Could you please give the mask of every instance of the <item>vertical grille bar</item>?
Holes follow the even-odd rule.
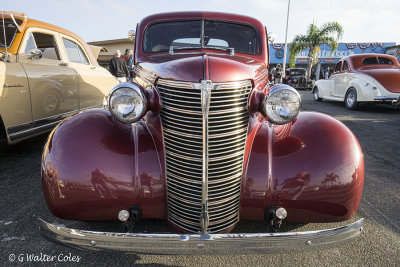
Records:
[[[243,169],[244,150],[249,118],[247,107],[248,96],[252,88],[251,81],[244,81],[212,84],[207,123],[208,135],[208,145],[204,141],[203,112],[201,98],[203,84],[159,79],[157,85],[162,101],[161,117],[166,155],[166,168],[168,199],[168,217],[170,221],[182,229],[194,233],[202,233],[202,228],[200,220],[204,206],[204,186],[203,179],[207,177],[208,222],[207,229],[208,233],[220,232],[234,225],[238,220],[241,178]],[[208,155],[206,174],[203,178],[204,147],[206,144]]]

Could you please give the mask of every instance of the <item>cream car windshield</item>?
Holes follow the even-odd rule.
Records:
[[[17,30],[17,25],[10,19],[4,19],[4,24],[2,18],[0,21],[0,28],[1,26],[0,33],[0,48],[6,48],[10,47],[13,41],[18,29]],[[20,25],[22,22],[21,20],[15,19],[16,23]]]
[[[182,21],[157,23],[148,27],[144,34],[143,48],[146,53],[169,51],[171,47],[190,49],[197,49],[202,48],[206,49],[229,50],[233,49],[235,53],[241,53],[253,55],[257,55],[261,53],[260,37],[257,31],[252,26],[228,22],[201,20],[194,20],[192,21]]]

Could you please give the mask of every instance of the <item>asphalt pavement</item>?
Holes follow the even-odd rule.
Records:
[[[361,235],[351,242],[328,249],[313,251],[256,255],[208,255],[196,256],[144,255],[111,251],[99,252],[73,249],[54,244],[42,238],[39,234],[37,218],[41,218],[49,222],[61,224],[74,228],[95,230],[122,231],[122,226],[117,222],[87,223],[61,220],[53,216],[47,208],[41,191],[40,174],[40,164],[42,149],[46,138],[45,134],[0,151],[0,197],[1,201],[0,224],[0,264],[7,266],[33,265],[54,266],[77,266],[81,265],[114,266],[149,266],[153,265],[164,266],[400,266],[400,110],[377,106],[368,106],[356,111],[346,110],[343,103],[333,102],[314,102],[310,91],[300,91],[303,101],[302,110],[322,112],[332,116],[346,124],[358,138],[364,153],[365,163],[365,183],[360,207],[353,221],[365,217],[364,229]],[[302,231],[322,229],[336,227],[345,223],[331,223],[327,224],[288,224],[283,226],[283,230]],[[172,231],[164,221],[146,221],[140,223],[139,230],[145,232],[163,232]],[[267,228],[264,223],[241,222],[234,231],[265,232]]]

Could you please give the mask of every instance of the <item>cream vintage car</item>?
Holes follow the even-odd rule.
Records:
[[[42,22],[27,18],[25,14],[13,12],[2,12],[0,42],[0,50],[1,54],[0,67],[0,141],[12,144],[29,137],[42,133],[51,129],[59,122],[67,116],[84,109],[100,106],[111,88],[117,84],[116,79],[105,69],[99,66],[89,46],[78,36],[64,29]]]
[[[381,54],[361,54],[359,55],[354,55],[343,58],[336,64],[333,74],[329,78],[329,80],[318,80],[313,87],[314,100],[319,101],[323,99],[338,101],[344,101],[346,108],[353,110],[357,108],[359,103],[373,102],[378,103],[384,103],[399,106],[400,102],[400,65],[397,59],[393,56]]]

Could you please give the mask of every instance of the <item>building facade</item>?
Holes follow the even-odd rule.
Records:
[[[337,61],[343,57],[355,54],[374,53],[379,53],[386,54],[388,48],[396,45],[396,42],[386,42],[382,43],[376,42],[374,43],[339,43],[337,50],[331,53],[331,49],[328,45],[324,44],[320,46],[320,50],[317,55],[318,61],[323,67],[336,65]],[[269,49],[270,63],[272,66],[283,63],[284,51],[285,43],[274,43],[269,45]],[[296,58],[296,66],[302,66],[304,67],[307,63],[308,49],[305,49],[298,54]],[[287,64],[289,61],[289,55],[290,43],[287,50]]]

